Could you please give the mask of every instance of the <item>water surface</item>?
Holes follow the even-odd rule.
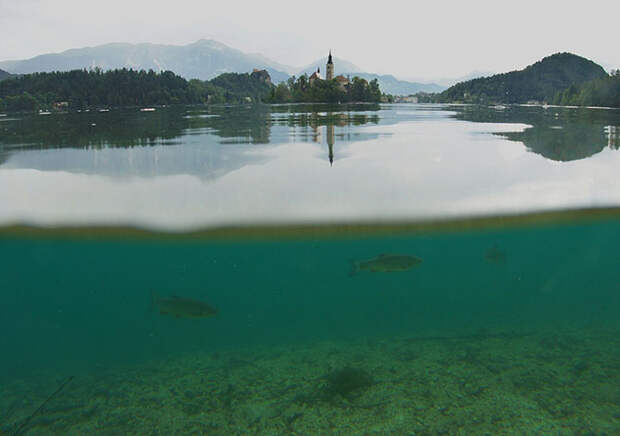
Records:
[[[285,105],[279,106],[188,108],[162,108],[151,114],[128,109],[108,112],[21,116],[4,119],[0,125],[0,221],[45,224],[100,224],[119,223],[170,229],[183,229],[225,224],[267,222],[311,222],[400,219],[507,213],[574,207],[617,205],[620,201],[620,182],[616,176],[620,161],[614,127],[620,124],[620,111],[605,110],[514,107],[504,109],[422,105],[369,105],[329,106]]]
[[[162,108],[146,113],[133,109],[40,116],[19,114],[0,118],[0,387],[0,433],[53,435],[112,434],[396,434],[620,434],[620,273],[617,251],[620,241],[620,155],[617,141],[618,111],[562,108],[408,105],[276,106]],[[217,309],[217,316],[188,320],[161,315],[152,296],[195,298]],[[415,256],[423,261],[402,272],[351,272],[353,263],[375,258],[383,253]],[[362,384],[335,382],[341,374],[362,374]]]

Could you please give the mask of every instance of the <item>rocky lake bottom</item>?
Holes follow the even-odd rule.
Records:
[[[427,336],[363,338],[344,342],[331,341],[184,354],[171,359],[119,367],[102,368],[77,375],[27,422],[28,417],[68,378],[68,374],[43,373],[23,379],[16,378],[0,387],[0,433],[7,435],[120,435],[317,435],[441,435],[498,434],[609,435],[620,434],[620,335],[618,330],[570,330],[562,329],[533,332],[484,332],[460,336]]]

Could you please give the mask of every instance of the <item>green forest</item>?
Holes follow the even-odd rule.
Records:
[[[250,101],[260,101],[263,96],[268,95],[272,86],[260,72],[248,74],[225,74],[210,81],[187,80],[169,71],[158,73],[151,71],[124,69],[105,71],[95,70],[77,70],[66,72],[38,73],[17,76],[0,82],[0,110],[27,111],[52,108],[54,103],[67,102],[70,110],[101,107],[119,107],[180,104],[235,103]]]
[[[272,103],[305,102],[309,103],[316,102],[336,103],[343,102],[380,102],[382,98],[382,94],[377,79],[375,79],[369,82],[363,78],[355,77],[351,80],[349,84],[342,86],[335,80],[316,80],[311,83],[305,74],[296,79],[293,75],[287,82],[283,82],[272,89],[266,101]]]
[[[554,104],[560,105],[583,106],[599,106],[620,108],[620,70],[614,70],[609,76],[593,80],[580,85],[572,85],[562,92],[557,93],[553,101]]]
[[[317,80],[311,86],[305,75],[274,87],[266,70],[250,73],[225,73],[209,81],[187,80],[169,71],[158,73],[151,71],[124,69],[105,71],[95,70],[75,70],[67,72],[38,73],[15,76],[0,82],[0,110],[11,111],[33,111],[53,108],[56,103],[65,102],[69,110],[77,110],[90,108],[144,106],[183,104],[227,104],[264,102],[269,103],[294,102],[377,102],[382,98],[377,80],[368,83],[365,79],[356,78],[343,90],[336,81]]]
[[[587,59],[568,53],[559,53],[548,57],[522,70],[466,81],[453,86],[437,96],[436,101],[441,102],[455,102],[484,104],[491,103],[527,103],[532,101],[552,103],[558,94],[563,92],[572,86],[574,91],[584,83],[599,80],[606,81],[609,76],[602,67]]]

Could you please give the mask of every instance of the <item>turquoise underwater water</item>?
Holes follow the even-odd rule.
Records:
[[[43,369],[66,374],[177,356],[183,353],[322,340],[344,340],[363,337],[488,334],[505,332],[534,333],[545,329],[618,328],[620,308],[620,270],[617,250],[620,245],[620,220],[614,218],[543,225],[514,225],[504,228],[401,233],[389,236],[376,234],[313,236],[305,234],[283,238],[220,239],[150,238],[67,239],[48,234],[43,237],[1,236],[0,241],[2,315],[0,319],[0,374],[9,380]],[[217,317],[195,320],[164,317],[151,307],[152,294],[163,296],[177,295],[202,300],[219,309]],[[407,272],[349,274],[351,260],[367,260],[383,252],[416,255],[424,262]],[[484,257],[491,249],[503,254],[492,261]]]
[[[620,330],[620,208],[618,111],[568,108],[411,105],[279,105],[261,106],[162,108],[143,114],[137,107],[101,113],[8,114],[0,120],[0,435],[163,434],[428,434],[617,434],[620,417],[618,334]],[[324,398],[324,383],[334,371],[348,366],[370,372],[377,383],[341,398]],[[160,314],[154,298],[176,296],[203,301],[219,310],[216,316],[203,319],[178,319]],[[416,256],[424,261],[407,272],[351,272],[352,263],[374,258],[382,253]]]

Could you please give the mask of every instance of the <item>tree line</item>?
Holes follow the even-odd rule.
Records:
[[[293,78],[274,87],[266,70],[249,73],[226,73],[207,81],[195,79],[187,80],[170,71],[158,72],[123,68],[104,72],[100,69],[28,74],[12,77],[0,82],[0,110],[11,111],[33,111],[52,108],[60,103],[72,110],[93,108],[168,105],[179,104],[230,104],[254,102],[274,103],[291,102],[379,102],[382,96],[376,79],[370,82],[356,77],[347,87],[341,88],[337,81],[318,80],[310,84],[306,75],[297,79]]]
[[[159,72],[128,69],[104,71],[100,69],[86,70],[76,70],[65,72],[37,73],[15,76],[0,82],[0,110],[17,111],[28,111],[52,108],[55,103],[66,102],[70,110],[103,107],[114,107],[217,103],[236,103],[248,101],[259,101],[268,94],[272,86],[258,73],[235,74],[225,74],[209,81],[187,80],[169,71]]]
[[[620,69],[616,70],[612,70],[609,76],[598,79],[579,85],[572,85],[562,92],[557,93],[552,103],[560,105],[583,106],[599,106],[620,108]]]
[[[312,103],[318,102],[325,103],[366,102],[380,102],[383,96],[376,78],[369,82],[362,78],[355,76],[349,83],[342,85],[336,80],[319,80],[309,81],[309,77],[305,74],[297,78],[291,77],[287,82],[283,82],[271,89],[266,101],[270,103],[282,103],[299,102]]]

